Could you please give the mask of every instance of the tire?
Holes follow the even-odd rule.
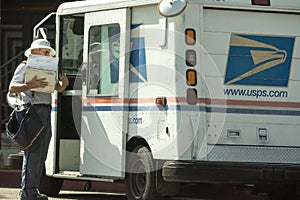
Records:
[[[125,188],[126,196],[128,200],[162,200],[165,198],[159,194],[156,189],[156,172],[154,169],[152,155],[150,151],[147,147],[143,146],[136,146],[132,152],[128,152],[127,156],[126,167]]]
[[[40,193],[44,194],[48,196],[57,196],[59,193],[62,187],[63,181],[63,179],[55,178],[47,176],[44,169],[42,173],[40,181],[39,188]]]

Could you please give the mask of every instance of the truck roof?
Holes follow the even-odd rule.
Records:
[[[159,0],[84,0],[86,1],[67,2],[60,5],[57,10],[57,14],[60,15],[70,14],[75,13],[79,13],[92,12],[98,10],[103,10],[120,8],[131,7],[142,5],[158,4]]]
[[[83,13],[96,11],[103,10],[121,8],[132,7],[144,5],[158,4],[161,0],[86,0],[84,1],[67,2],[60,5],[57,10],[57,15],[62,15],[78,13]],[[296,12],[300,12],[300,0],[270,0],[270,6],[256,6],[256,8],[263,9],[283,9],[286,11]],[[252,0],[186,0],[190,3],[200,3],[208,5],[233,6],[244,6],[248,7],[252,6]]]

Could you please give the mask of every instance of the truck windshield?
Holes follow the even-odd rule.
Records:
[[[80,71],[83,60],[83,29],[84,31],[83,17],[76,17],[66,16],[61,18],[60,33],[60,51],[61,67],[62,71],[60,72],[70,75],[75,75],[79,73],[81,74],[81,71]]]

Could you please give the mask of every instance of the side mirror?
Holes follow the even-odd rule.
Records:
[[[158,10],[161,15],[165,17],[173,17],[177,15],[178,15],[184,11],[187,5],[187,0],[161,0],[158,5]]]
[[[48,32],[46,28],[42,28],[41,25],[50,18],[50,17],[55,15],[57,13],[53,12],[49,14],[42,20],[37,24],[35,26],[33,30],[33,40],[40,38],[47,39],[47,32]],[[40,36],[41,34],[41,38]]]
[[[48,31],[48,29],[43,27],[42,27],[38,29],[36,34],[34,38],[35,39],[47,39]]]

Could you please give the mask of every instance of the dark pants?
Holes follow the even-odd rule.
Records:
[[[22,176],[20,196],[23,197],[28,197],[35,196],[38,192],[38,187],[41,175],[47,155],[49,144],[51,137],[51,118],[50,116],[51,110],[48,108],[38,106],[34,106],[34,109],[38,110],[39,116],[40,114],[41,119],[46,126],[40,136],[43,136],[39,140],[39,145],[37,145],[32,149],[26,150],[24,151],[22,171]],[[22,117],[20,113],[20,118]]]

